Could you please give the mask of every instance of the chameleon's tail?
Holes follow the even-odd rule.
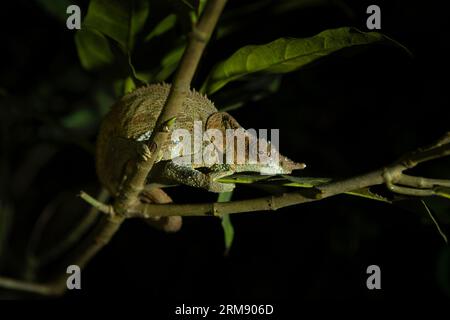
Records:
[[[169,217],[155,217],[147,219],[143,219],[151,226],[166,232],[176,232],[180,230],[182,225],[182,216],[171,216]],[[168,194],[161,189],[156,187],[152,187],[150,188],[146,188],[141,194],[141,200],[146,202],[153,203],[161,204],[172,203],[173,201]]]

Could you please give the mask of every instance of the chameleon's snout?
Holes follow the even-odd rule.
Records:
[[[282,156],[280,158],[280,164],[286,174],[290,173],[294,170],[298,170],[303,169],[307,166],[306,165],[305,163],[298,163],[293,161],[286,157]]]

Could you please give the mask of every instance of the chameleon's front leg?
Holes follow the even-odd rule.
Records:
[[[164,177],[182,184],[198,188],[203,188],[209,191],[218,193],[223,192],[228,192],[234,190],[234,184],[229,184],[221,183],[214,180],[224,176],[229,175],[229,172],[219,172],[203,173],[189,166],[179,164],[173,160],[167,163],[163,171]]]

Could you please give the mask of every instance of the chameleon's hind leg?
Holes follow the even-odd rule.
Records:
[[[221,172],[203,173],[187,165],[180,165],[174,160],[167,162],[163,171],[164,177],[175,181],[182,184],[198,188],[203,188],[209,191],[218,193],[223,192],[228,192],[234,190],[234,184],[221,183],[214,180],[221,176]],[[224,175],[228,175],[228,171],[227,173]]]

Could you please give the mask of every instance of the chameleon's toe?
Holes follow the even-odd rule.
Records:
[[[145,143],[140,143],[137,148],[137,152],[140,158],[145,161],[149,160],[151,157],[151,152],[149,148]]]

